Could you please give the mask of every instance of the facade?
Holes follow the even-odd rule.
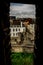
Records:
[[[18,37],[18,33],[22,32],[20,33],[25,32],[25,27],[22,26],[22,22],[21,21],[21,25],[17,26],[17,25],[10,27],[10,33],[11,37]]]

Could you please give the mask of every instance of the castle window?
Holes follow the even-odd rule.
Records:
[[[15,29],[12,30],[15,31]]]
[[[16,30],[17,32],[17,29]]]
[[[25,31],[25,29],[22,30]]]
[[[13,36],[15,36],[15,33],[13,33]]]
[[[16,34],[17,36],[17,33]]]
[[[20,29],[19,30],[20,32]]]

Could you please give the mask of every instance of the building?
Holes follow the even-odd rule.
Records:
[[[11,50],[12,50],[12,52],[24,52],[25,51],[25,52],[33,52],[34,50],[33,48],[34,48],[34,45],[32,45],[34,42],[31,42],[31,40],[33,40],[34,39],[34,34],[33,33],[34,33],[34,24],[31,23],[31,21],[28,20],[21,20],[21,19],[11,19],[10,22],[12,24],[10,25],[10,35],[11,37],[10,38],[12,39],[10,41],[11,42],[11,46],[12,47]],[[32,33],[32,35],[28,33],[26,30],[26,28],[30,31],[30,33]],[[24,37],[24,40],[22,42],[21,37],[22,37],[23,40],[23,37]],[[24,36],[21,36],[21,32]],[[30,40],[30,39],[32,39]],[[22,22],[21,21],[22,21]],[[31,23],[31,24],[30,23]]]
[[[21,21],[21,25],[14,25],[10,27],[10,33],[11,37],[18,37],[18,33],[20,33],[21,31],[21,33],[24,32],[25,32],[25,27],[22,26],[22,22]]]

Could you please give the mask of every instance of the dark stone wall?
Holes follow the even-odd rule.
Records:
[[[0,2],[0,65],[11,65],[10,53],[12,52],[10,52],[11,44],[9,44],[10,38],[9,31],[10,33],[9,26],[10,26],[9,19],[9,9],[10,3],[6,2]]]
[[[40,46],[39,35],[39,31],[40,33],[39,29],[40,17],[40,13],[39,15],[40,11],[40,2],[39,5],[37,1],[36,6],[36,19],[35,32],[35,41],[34,54],[35,54],[34,57],[34,61],[35,65],[41,64],[40,63]]]

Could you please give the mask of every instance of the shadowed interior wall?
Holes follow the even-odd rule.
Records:
[[[10,3],[6,2],[2,2],[4,3],[0,2],[0,65],[11,65],[10,55],[10,51],[11,45],[9,44],[10,38],[9,32],[10,34],[9,25],[10,27],[9,18],[9,9]]]

